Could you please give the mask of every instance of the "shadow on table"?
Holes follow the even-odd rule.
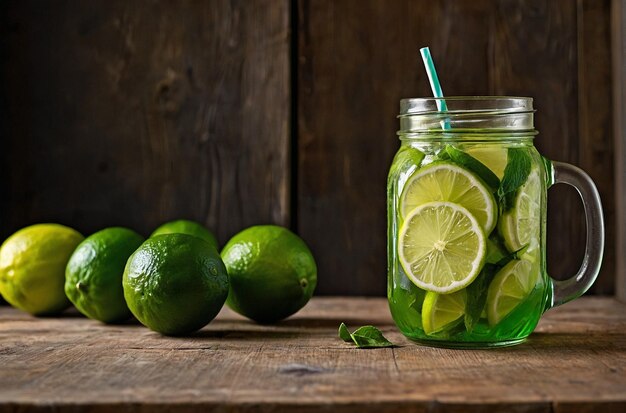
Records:
[[[371,318],[306,318],[296,318],[284,320],[275,325],[291,326],[304,328],[308,328],[312,327],[317,328],[339,328],[340,323],[345,323],[350,328],[357,328],[366,325],[373,325],[379,328],[391,327],[395,328],[394,324],[388,320],[378,320]]]
[[[382,329],[390,325],[386,323],[372,323],[372,321],[358,318],[333,319],[325,318],[294,318],[271,324],[259,324],[249,320],[215,320],[202,330],[186,336],[188,338],[213,338],[243,340],[274,339],[300,339],[310,336],[331,336],[336,337],[339,325],[344,321],[351,328],[373,324]]]
[[[546,351],[563,353],[563,351],[576,351],[578,352],[588,350],[592,351],[617,349],[626,350],[626,333],[617,333],[611,332],[603,333],[575,332],[561,333],[535,332],[528,338],[526,342],[516,347],[510,347],[509,350],[530,351]]]

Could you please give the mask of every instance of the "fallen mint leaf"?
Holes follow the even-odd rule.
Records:
[[[358,348],[371,348],[392,347],[395,345],[387,340],[380,331],[380,330],[373,326],[364,326],[359,328],[352,333],[349,332],[346,325],[342,323],[339,328],[339,337],[346,342],[353,341]]]
[[[353,341],[350,333],[345,323],[341,323],[339,327],[338,334],[341,339],[347,342],[351,342]]]

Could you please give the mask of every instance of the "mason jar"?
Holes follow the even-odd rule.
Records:
[[[580,296],[591,286],[598,274],[603,254],[604,236],[602,209],[597,189],[588,175],[577,167],[559,162],[552,162],[541,156],[533,144],[538,132],[534,129],[532,97],[446,97],[444,106],[434,98],[403,99],[400,103],[400,147],[392,163],[388,178],[388,301],[394,321],[405,336],[419,343],[449,347],[478,348],[519,344],[532,333],[544,311]],[[574,186],[580,194],[584,205],[587,225],[586,250],[582,265],[577,274],[565,281],[554,280],[546,273],[546,220],[547,190],[551,185],[562,182]]]

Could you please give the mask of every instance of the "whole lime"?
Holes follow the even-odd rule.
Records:
[[[230,290],[226,303],[233,310],[259,323],[272,323],[287,317],[297,312],[310,300],[317,283],[317,268],[311,252],[303,240],[286,228],[270,225],[251,227],[240,232],[230,239],[221,253],[230,278]]]
[[[70,303],[64,292],[65,272],[66,265],[75,248],[84,238],[80,233],[68,227],[56,224],[38,224],[21,229],[9,237],[0,248],[0,293],[12,306],[35,315],[49,315],[58,313],[69,307]]]
[[[106,323],[113,323],[122,321],[130,317],[131,313],[125,301],[122,285],[122,279],[126,263],[129,257],[144,241],[143,237],[130,229],[118,227],[103,229],[86,238],[76,249],[67,264],[65,276],[65,292],[67,296],[79,311],[88,317]]]
[[[135,317],[148,328],[166,335],[182,335],[198,330],[210,322],[222,308],[228,293],[228,275],[218,252],[202,239],[184,234],[166,234],[149,238],[132,254],[126,265],[123,278],[124,296],[129,308]]]
[[[194,236],[204,240],[218,250],[219,246],[217,240],[213,233],[199,223],[188,220],[176,220],[165,223],[160,226],[149,236],[152,237],[159,235],[176,233]]]

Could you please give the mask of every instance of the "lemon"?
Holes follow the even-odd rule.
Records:
[[[503,319],[519,304],[528,296],[533,289],[538,279],[538,274],[537,267],[525,260],[512,260],[497,273],[489,286],[487,294],[487,316],[489,324],[493,326],[497,324]]]
[[[70,304],[64,292],[65,268],[70,257],[77,245],[83,240],[83,235],[68,227],[56,224],[38,224],[21,229],[7,239],[0,248],[0,294],[13,306],[34,315],[48,315],[58,313],[67,308]]]
[[[217,240],[213,233],[199,223],[193,221],[181,219],[165,223],[158,227],[150,236],[151,237],[159,235],[177,233],[191,235],[200,238],[204,240],[216,249],[220,248],[219,247]]]
[[[399,260],[407,276],[417,286],[428,291],[443,293],[449,293],[462,289],[471,283],[479,273],[483,264],[486,252],[486,238],[478,221],[469,211],[460,205],[449,202],[430,202],[415,208],[406,218],[399,235]]]
[[[447,201],[458,204],[468,210],[476,218],[486,235],[490,233],[496,224],[497,212],[497,207],[495,199],[492,193],[482,181],[473,173],[455,164],[444,162],[436,162],[418,170],[409,178],[402,192],[400,200],[400,208],[402,216],[405,217],[417,207],[426,203],[436,201]]]
[[[107,323],[120,322],[132,316],[123,297],[122,278],[127,259],[144,241],[143,237],[129,229],[118,227],[113,227],[96,232],[81,242],[72,255],[66,267],[65,290],[66,295],[79,311],[87,317]]]
[[[219,254],[205,240],[185,234],[165,234],[149,238],[130,256],[125,268],[122,283],[126,302],[133,315],[143,324],[153,330],[166,335],[179,335],[191,333],[205,326],[218,314],[226,299],[228,292],[228,275]]]
[[[429,335],[445,330],[450,326],[454,325],[456,321],[460,319],[464,316],[467,299],[467,294],[465,289],[449,294],[441,294],[430,291],[426,293],[422,309],[422,322],[424,332]]]
[[[505,146],[491,144],[481,145],[473,144],[464,149],[468,154],[475,158],[490,169],[500,180],[503,178],[505,169],[508,161],[508,150]]]
[[[500,218],[498,224],[498,231],[502,238],[506,247],[510,252],[514,252],[526,246],[525,254],[531,256],[535,256],[539,250],[539,239],[541,224],[541,186],[539,173],[533,170],[526,181],[519,189],[515,199],[513,207],[508,211],[503,213]]]
[[[272,323],[292,315],[303,307],[311,298],[317,283],[317,267],[311,252],[303,240],[286,228],[270,225],[250,227],[233,236],[228,242],[221,253],[230,278],[230,288],[227,304],[233,310],[259,323]]]

